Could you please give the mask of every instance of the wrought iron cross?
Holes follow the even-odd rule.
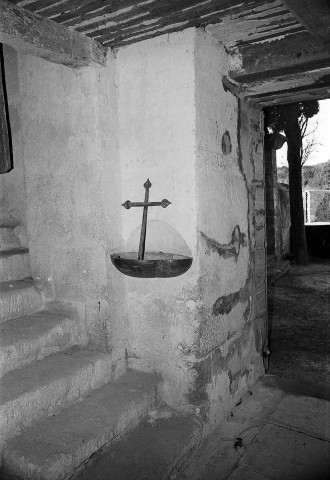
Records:
[[[144,260],[146,235],[147,221],[148,207],[153,206],[161,206],[165,208],[172,203],[167,200],[168,199],[164,199],[160,202],[149,202],[149,190],[152,185],[148,178],[144,184],[145,192],[145,197],[144,202],[132,202],[128,200],[124,203],[122,205],[124,208],[129,209],[132,207],[143,207],[143,213],[141,230],[139,247],[138,260]]]

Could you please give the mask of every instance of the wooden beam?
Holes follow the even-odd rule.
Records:
[[[313,36],[329,48],[330,48],[330,4],[329,0],[284,0],[284,3],[294,16],[306,29]]]
[[[229,77],[236,82],[243,83],[250,83],[287,75],[304,73],[330,67],[330,54],[326,47],[313,38],[308,32],[299,32],[273,41],[242,45],[239,47],[238,51],[232,53],[234,60],[233,65],[239,65],[230,71]]]
[[[280,91],[271,91],[258,94],[248,95],[244,98],[247,100],[251,100],[255,103],[257,103],[262,106],[291,103],[310,100],[317,100],[329,98],[330,94],[330,74],[322,76],[318,79],[308,85],[293,86],[289,88],[285,88]]]
[[[43,19],[39,16],[4,0],[0,0],[0,43],[6,44],[11,46],[17,50],[33,55],[41,57],[51,62],[66,65],[72,67],[77,67],[91,65],[105,65],[106,59],[106,48],[94,40],[84,35],[69,29],[50,20]]]

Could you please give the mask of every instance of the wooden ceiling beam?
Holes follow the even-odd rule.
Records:
[[[230,70],[229,77],[236,82],[248,84],[249,83],[268,80],[274,78],[294,74],[306,73],[330,67],[330,54],[326,47],[316,40],[307,32],[299,32],[276,40],[242,45],[232,52],[233,62],[234,67]]]
[[[294,16],[304,26],[308,32],[330,49],[330,4],[329,0],[284,0],[284,3]]]
[[[329,98],[329,87],[324,85],[319,85],[313,86],[312,84],[309,88],[303,87],[293,88],[287,91],[283,91],[280,95],[277,93],[269,93],[268,95],[264,95],[249,97],[245,97],[245,100],[252,103],[257,104],[262,108],[273,105],[277,105],[300,102],[305,101],[316,100],[320,100]]]
[[[105,65],[107,49],[94,40],[80,33],[73,31],[50,20],[43,19],[39,16],[4,0],[0,1],[0,43],[7,44],[20,51],[43,58],[51,62],[66,65],[72,67],[78,67],[90,65]]]

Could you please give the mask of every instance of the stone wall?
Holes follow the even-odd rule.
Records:
[[[210,428],[214,428],[246,389],[263,371],[266,319],[264,197],[262,131],[260,112],[241,102],[223,87],[222,79],[229,67],[226,53],[218,42],[203,31],[189,29],[183,32],[166,35],[122,48],[109,58],[107,68],[88,68],[77,71],[25,55],[18,55],[18,68],[27,206],[26,213],[33,274],[46,299],[72,305],[90,342],[98,348],[111,352],[119,373],[125,366],[157,372],[162,376],[163,399],[172,406],[199,414]],[[146,249],[193,256],[192,267],[183,276],[167,279],[140,279],[122,276],[110,262],[109,253],[137,250],[142,209],[124,210],[120,205],[127,200],[142,202],[144,195],[143,185],[147,178],[151,180],[150,201],[158,201],[167,198],[172,203],[168,208],[150,207]]]

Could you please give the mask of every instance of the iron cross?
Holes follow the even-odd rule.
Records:
[[[161,206],[165,208],[172,203],[167,200],[168,199],[164,199],[160,202],[149,202],[149,190],[152,185],[148,178],[144,184],[145,192],[145,197],[144,202],[132,202],[128,200],[124,203],[122,205],[124,208],[129,209],[132,207],[143,207],[143,213],[140,240],[138,256],[138,260],[144,260],[146,235],[147,221],[148,207],[153,206]]]

